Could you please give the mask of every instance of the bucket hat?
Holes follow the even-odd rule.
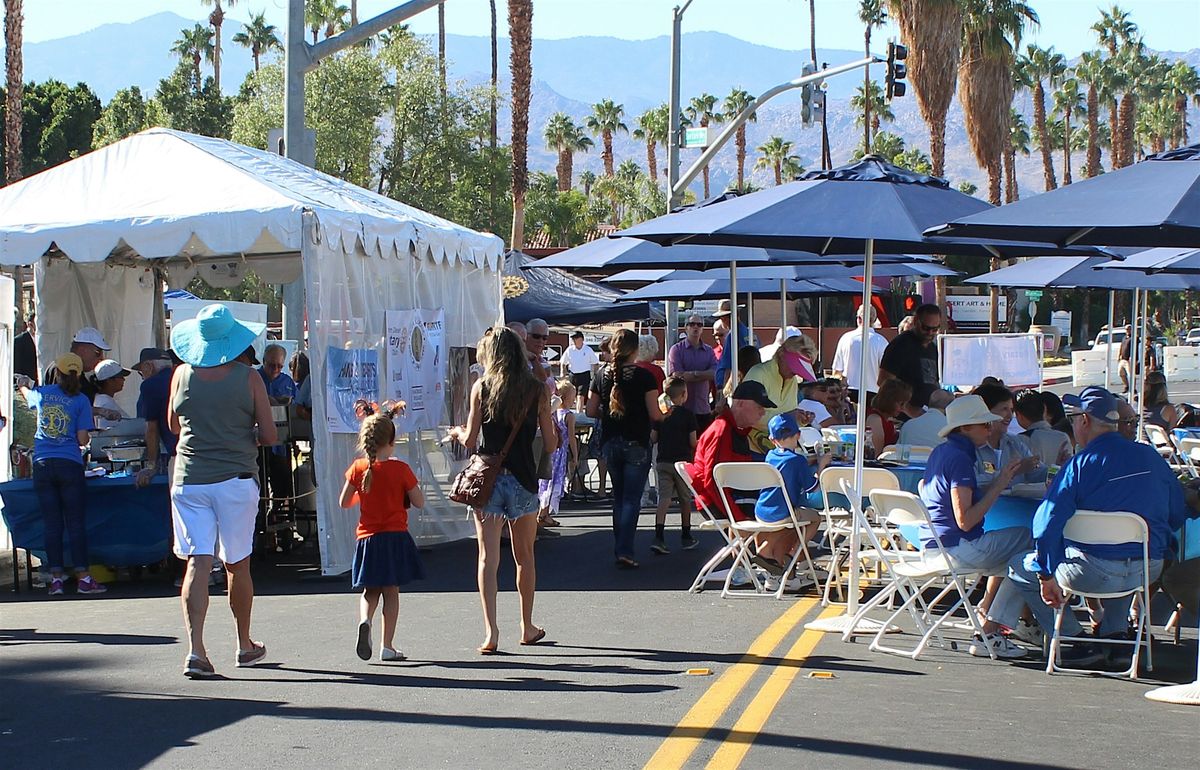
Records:
[[[94,369],[93,375],[96,382],[101,382],[117,376],[122,376],[127,377],[132,371],[123,367],[116,361],[111,359],[104,359]]]
[[[171,334],[171,347],[182,361],[192,366],[200,368],[214,367],[232,361],[248,347],[266,328],[265,324],[238,321],[224,304],[214,303],[201,309],[195,318],[183,321],[173,327]]]
[[[1000,416],[992,413],[987,407],[983,399],[976,395],[967,395],[953,401],[946,409],[947,425],[939,431],[939,436],[944,438],[954,429],[968,425],[985,424],[1000,420]]]

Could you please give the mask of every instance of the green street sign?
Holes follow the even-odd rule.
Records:
[[[708,127],[696,127],[694,128],[688,128],[684,130],[682,148],[706,148],[709,144],[709,131]]]
[[[1043,291],[1039,290],[1026,290],[1025,293],[1026,297],[1030,300],[1035,301],[1042,299],[1043,295]]]

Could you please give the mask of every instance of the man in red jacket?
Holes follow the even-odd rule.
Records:
[[[701,500],[715,516],[726,513],[725,507],[720,503],[718,490],[714,481],[713,470],[720,463],[754,460],[747,437],[751,428],[763,418],[767,409],[777,407],[769,398],[763,384],[752,381],[742,381],[733,392],[730,408],[722,411],[698,440],[693,463],[687,467],[696,490],[698,504]],[[751,519],[754,515],[742,511],[730,495],[727,499],[729,509],[737,520]]]

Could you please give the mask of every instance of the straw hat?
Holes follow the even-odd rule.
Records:
[[[990,411],[981,397],[976,395],[967,395],[952,402],[945,410],[947,421],[947,425],[939,431],[939,436],[944,438],[954,429],[968,425],[986,424],[1002,419]]]

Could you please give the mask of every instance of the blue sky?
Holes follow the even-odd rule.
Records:
[[[671,8],[683,0],[535,0],[534,35],[539,38],[563,38],[586,35],[612,36],[629,39],[646,39],[669,33]],[[808,0],[695,0],[685,16],[684,31],[716,30],[756,43],[787,49],[808,47]],[[82,32],[108,22],[128,22],[165,10],[200,20],[209,10],[198,0],[25,0],[26,41],[35,42]],[[1119,4],[1133,15],[1151,48],[1183,52],[1200,45],[1200,0],[1125,0]],[[1071,56],[1095,46],[1090,24],[1099,17],[1098,8],[1112,3],[1099,0],[1029,0],[1041,16],[1043,26],[1029,36],[1029,41],[1052,46]],[[819,47],[858,49],[862,44],[862,28],[856,17],[857,0],[817,0]],[[489,35],[489,6],[487,0],[446,0],[447,29],[454,34]],[[251,12],[266,11],[269,20],[283,28],[286,5],[285,0],[239,0],[227,12],[232,18],[247,19]],[[402,0],[359,0],[361,18],[401,4]],[[417,32],[426,33],[436,31],[436,12],[425,12],[410,23]],[[506,28],[506,1],[496,0],[502,29]],[[880,40],[896,32],[879,34]]]

